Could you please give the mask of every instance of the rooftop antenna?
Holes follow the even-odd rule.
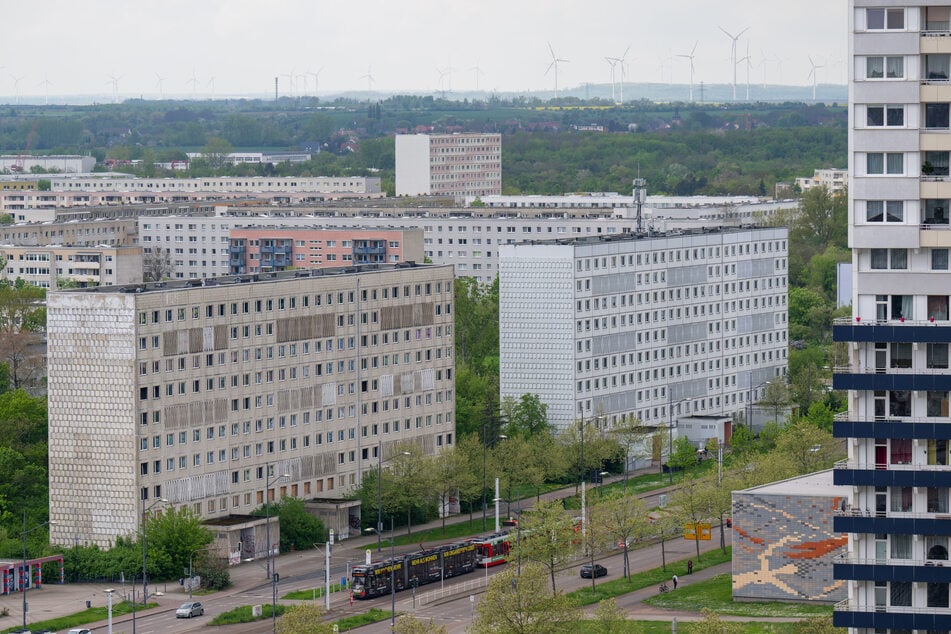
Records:
[[[806,77],[812,79],[812,83],[813,93],[812,97],[814,103],[816,100],[817,78],[816,70],[820,69],[825,67],[824,66],[816,64],[810,56],[808,57],[811,67],[810,74]]]
[[[558,65],[561,63],[568,63],[570,60],[558,58],[555,54],[549,41],[548,45],[552,60],[545,73],[547,75],[554,68],[554,88],[555,98],[558,98]]]
[[[646,180],[639,177],[639,166],[638,169],[638,177],[633,180],[633,196],[636,207],[636,231],[639,235],[643,229],[642,207],[646,197]]]
[[[49,100],[48,87],[53,83],[49,81],[47,77],[44,77],[44,80],[37,85],[39,86],[43,86],[45,91],[45,105],[49,105]]]
[[[737,41],[742,34],[749,30],[749,27],[745,28],[736,34],[735,36],[731,34],[722,27],[717,27],[732,40],[731,47],[731,62],[733,78],[732,83],[732,100],[736,102],[736,88],[737,76],[736,78],[737,54],[736,49],[737,45]]]
[[[699,43],[697,40],[690,54],[679,54],[676,56],[688,59],[689,61],[690,76],[689,85],[689,99],[692,103],[694,101],[693,88],[695,67],[694,62],[695,52]]]
[[[156,71],[155,75],[157,79],[156,85],[158,89],[159,93],[161,99],[164,99],[164,82],[167,77],[160,76]]]

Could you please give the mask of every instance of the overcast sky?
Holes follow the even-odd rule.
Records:
[[[274,95],[274,76],[279,76],[281,95],[292,91],[287,75],[296,74],[295,94],[314,94],[314,73],[319,72],[319,94],[368,89],[389,92],[471,91],[477,88],[503,92],[554,89],[555,76],[549,44],[558,59],[558,88],[612,81],[607,57],[621,57],[629,46],[626,62],[626,81],[688,84],[690,77],[689,55],[694,48],[694,84],[732,82],[731,40],[719,27],[735,35],[745,29],[737,44],[737,60],[750,53],[752,83],[811,85],[809,56],[819,66],[818,83],[846,83],[847,3],[843,0],[798,0],[791,2],[736,0],[355,0],[48,0],[3,3],[0,45],[0,104],[33,95],[111,95],[116,77],[119,96],[259,95]],[[737,64],[738,83],[746,83],[747,62]]]

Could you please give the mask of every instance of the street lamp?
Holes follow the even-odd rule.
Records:
[[[145,499],[142,500],[143,507],[142,516],[142,562],[143,590],[143,607],[147,607],[147,599],[148,595],[147,588],[147,575],[146,571],[147,563],[146,523],[146,513],[160,503],[168,503],[167,499],[159,497],[152,504],[147,507],[145,505]]]
[[[383,528],[382,521],[382,464],[399,456],[411,456],[410,452],[404,451],[384,461],[382,458],[382,440],[380,440],[378,446],[378,520],[377,524],[378,546],[378,552],[381,552],[381,536]]]
[[[276,594],[277,574],[274,570],[272,575],[271,555],[272,549],[270,536],[269,509],[270,499],[269,490],[270,486],[282,479],[291,477],[289,473],[283,473],[270,478],[270,464],[266,463],[265,477],[266,481],[265,492],[266,524],[266,543],[267,547],[266,564],[266,571],[272,586],[272,631],[276,631]]]
[[[673,481],[673,469],[671,463],[671,458],[673,454],[673,407],[689,401],[689,398],[685,398],[678,401],[676,403],[672,402],[672,396],[669,386],[668,388],[668,423],[669,435],[668,458],[667,464],[669,477],[669,484],[672,485]]]
[[[21,534],[23,559],[20,579],[20,583],[22,587],[22,622],[23,630],[26,631],[28,606],[26,594],[28,586],[32,587],[32,572],[28,566],[27,559],[27,535],[48,525],[56,524],[55,521],[48,520],[27,530],[27,518],[26,511],[24,508],[23,515],[23,529]],[[28,575],[29,583],[24,579],[24,575]]]
[[[108,634],[113,634],[113,620],[112,622],[113,612],[112,610],[113,606],[112,602],[113,598],[113,593],[116,591],[112,588],[109,588],[104,591],[108,596]]]
[[[394,516],[391,514],[391,556],[390,560],[391,576],[390,583],[391,593],[391,631],[395,631],[395,529]],[[372,527],[366,527],[365,532],[377,532],[379,540],[383,531],[376,530]]]

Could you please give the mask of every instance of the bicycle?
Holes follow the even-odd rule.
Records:
[[[669,587],[666,583],[662,583],[659,587],[659,592],[661,593],[665,593],[669,592]]]

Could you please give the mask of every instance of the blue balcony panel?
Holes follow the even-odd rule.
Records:
[[[946,565],[924,565],[904,565],[837,563],[833,564],[833,578],[839,580],[907,582],[936,583],[951,583],[951,562],[942,562]]]
[[[842,533],[884,534],[898,534],[935,536],[951,534],[951,514],[922,517],[893,517],[842,513],[834,516],[833,521],[834,531]]]
[[[917,374],[905,373],[901,374],[853,373],[839,373],[833,375],[833,390],[882,390],[886,391],[895,390],[942,391],[951,390],[951,374]]]
[[[893,629],[951,631],[951,614],[946,612],[938,614],[934,613],[937,608],[930,609],[922,608],[922,613],[910,612],[876,611],[870,606],[868,611],[854,611],[836,610],[833,614],[833,624],[837,627],[845,627],[875,629]]]
[[[883,323],[875,323],[840,325],[833,325],[833,340],[837,342],[907,342],[946,343],[951,342],[951,323],[943,321],[941,322],[914,322],[916,324],[895,322],[887,324]]]
[[[943,439],[951,437],[951,422],[904,421],[892,419],[876,421],[834,421],[833,426],[833,435],[837,438],[885,438],[908,439]]]

